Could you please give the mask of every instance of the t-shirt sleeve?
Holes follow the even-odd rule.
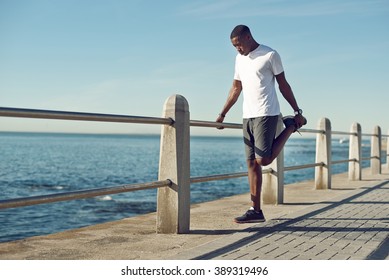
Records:
[[[270,61],[271,62],[272,70],[275,76],[276,75],[277,75],[285,71],[284,70],[282,63],[281,58],[277,51],[274,51]]]

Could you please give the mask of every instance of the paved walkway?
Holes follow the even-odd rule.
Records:
[[[188,251],[172,257],[175,259],[217,259],[240,260],[246,259],[253,260],[257,259],[288,260],[309,259],[328,260],[369,259],[377,260],[382,259],[389,259],[389,182],[385,181],[377,185],[367,186],[349,193],[330,202],[324,202],[313,206],[296,213],[258,225],[253,226],[244,231],[199,247],[194,250]]]
[[[0,260],[15,259],[44,260],[48,259],[85,260],[104,260],[197,259],[251,259],[279,260],[306,259],[332,260],[337,259],[389,259],[389,172],[386,168],[381,175],[371,175],[367,168],[363,173],[363,181],[349,181],[346,174],[333,175],[332,190],[315,190],[313,181],[302,182],[285,186],[285,203],[281,205],[264,205],[263,210],[268,221],[261,224],[237,224],[232,222],[233,217],[247,210],[249,198],[248,194],[225,198],[215,201],[193,205],[191,209],[191,230],[189,234],[155,234],[156,217],[155,213],[53,234],[45,236],[39,236],[12,242],[0,243]]]

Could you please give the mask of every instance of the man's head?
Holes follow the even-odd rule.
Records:
[[[237,25],[232,31],[230,36],[231,42],[232,44],[241,55],[245,55],[246,56],[258,46],[258,43],[254,40],[248,27],[244,25]]]

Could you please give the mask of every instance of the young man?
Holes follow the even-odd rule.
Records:
[[[285,77],[283,66],[279,54],[269,47],[256,42],[247,26],[238,24],[233,30],[230,37],[232,44],[238,52],[235,63],[235,71],[233,83],[226,102],[216,121],[222,123],[227,113],[236,102],[243,90],[243,131],[248,170],[248,177],[250,188],[252,207],[242,216],[235,218],[235,222],[239,223],[258,222],[264,222],[265,218],[262,212],[261,207],[262,167],[271,163],[278,155],[293,132],[306,124],[306,120],[303,116],[294,96],[293,92]],[[275,138],[277,125],[280,114],[280,108],[275,89],[275,79],[278,84],[280,92],[294,110],[295,116],[283,118],[285,128],[279,136]]]

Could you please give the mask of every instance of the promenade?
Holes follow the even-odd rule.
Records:
[[[231,221],[235,216],[240,215],[247,210],[249,198],[247,194],[230,197],[210,202],[193,205],[191,209],[191,230],[189,234],[155,234],[156,213],[121,220],[44,236],[40,236],[12,242],[0,243],[0,259],[5,260],[10,259],[17,260],[26,259],[35,260],[58,259],[75,260],[108,260],[112,259],[129,260],[145,260],[149,259],[172,260],[176,259],[187,260],[213,259],[230,260],[253,260],[257,259],[272,260],[348,260],[384,260],[389,260],[389,171],[385,166],[380,175],[370,175],[370,169],[364,169],[362,181],[349,181],[346,174],[333,175],[332,190],[315,190],[313,181],[301,182],[285,186],[285,203],[281,205],[264,205],[263,209],[267,220],[264,224],[236,224]]]

